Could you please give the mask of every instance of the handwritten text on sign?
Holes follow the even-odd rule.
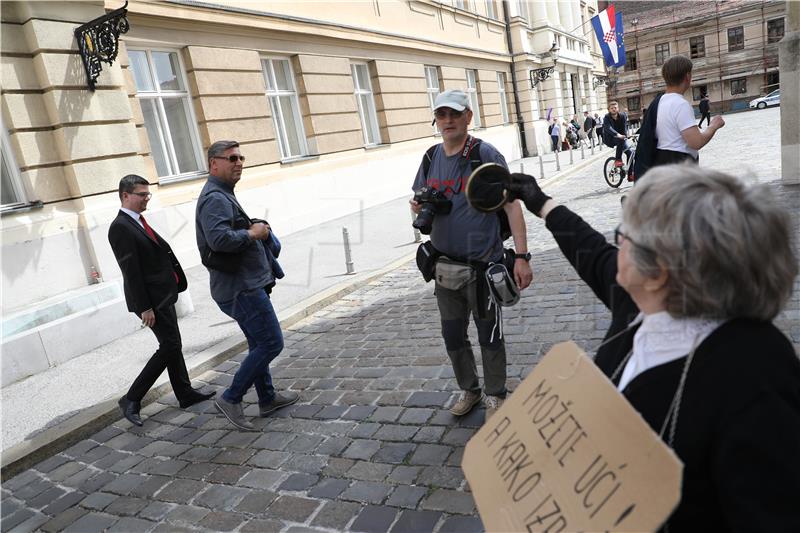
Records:
[[[553,531],[597,529],[656,529],[679,501],[681,463],[587,357],[573,343],[563,343],[553,348],[496,414],[468,443],[462,466],[468,479],[485,526],[490,531]]]

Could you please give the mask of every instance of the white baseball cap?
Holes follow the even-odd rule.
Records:
[[[468,97],[464,91],[456,89],[457,90],[448,90],[441,93],[436,97],[434,105],[434,111],[443,107],[447,107],[457,111],[463,111],[466,109],[471,109]]]

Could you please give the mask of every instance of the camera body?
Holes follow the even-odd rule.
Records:
[[[421,187],[415,194],[413,200],[423,206],[412,226],[420,231],[421,234],[429,235],[432,230],[433,217],[437,214],[449,214],[452,209],[452,201],[445,196],[441,191],[430,187]]]

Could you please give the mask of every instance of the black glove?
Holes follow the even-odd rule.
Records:
[[[540,216],[540,211],[547,200],[552,198],[541,190],[533,176],[520,173],[511,173],[511,184],[509,190],[509,201],[521,199],[529,211],[537,216]]]

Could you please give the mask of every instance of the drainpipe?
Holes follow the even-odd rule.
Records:
[[[510,25],[508,5],[507,0],[503,0],[502,4],[503,6],[507,45],[511,60],[511,71],[512,87],[514,98],[515,109],[520,137],[521,148],[523,157],[530,157],[528,150],[525,132],[524,121],[521,112],[516,71],[515,67],[513,46],[510,31]]]

